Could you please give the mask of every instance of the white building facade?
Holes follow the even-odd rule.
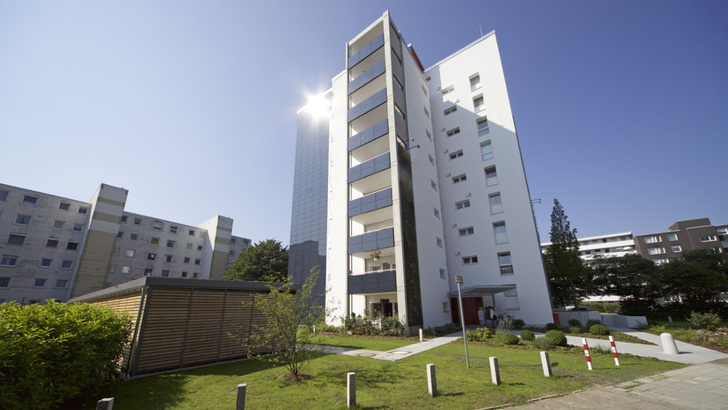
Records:
[[[488,34],[426,70],[386,13],[347,44],[346,70],[332,80],[329,136],[328,203],[326,273],[327,298],[332,320],[353,314],[376,316],[396,315],[411,327],[436,326],[458,320],[455,276],[463,277],[465,324],[477,324],[477,309],[493,305],[497,313],[521,319],[533,325],[553,322],[549,295],[527,183],[494,32]]]
[[[128,191],[102,183],[89,202],[79,201],[8,185],[0,185],[0,302],[15,301],[22,304],[43,302],[48,299],[65,300],[144,276],[214,279],[221,279],[225,268],[234,261],[240,251],[250,245],[250,239],[232,236],[233,219],[217,216],[197,226],[181,224],[159,218],[127,212],[125,206]]]

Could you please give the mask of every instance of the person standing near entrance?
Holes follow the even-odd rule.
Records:
[[[491,327],[494,328],[496,327],[497,317],[495,309],[494,310],[493,306],[488,306],[488,318],[490,319],[491,323]]]
[[[479,309],[477,313],[480,325],[483,326],[485,326],[485,313],[483,307],[479,308]]]

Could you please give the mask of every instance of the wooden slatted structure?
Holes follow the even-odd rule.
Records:
[[[110,307],[116,311],[127,313],[132,317],[134,328],[132,337],[125,350],[121,365],[122,372],[129,378],[165,371],[245,358],[249,352],[240,342],[250,335],[252,323],[265,324],[265,318],[252,303],[256,293],[269,293],[268,283],[144,277],[72,299],[67,303],[85,303]],[[254,353],[264,353],[269,349],[259,349]]]

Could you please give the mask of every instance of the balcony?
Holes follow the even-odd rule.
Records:
[[[365,114],[371,110],[387,102],[386,88],[384,88],[374,94],[370,97],[362,101],[348,110],[348,121],[350,122],[361,116]]]
[[[390,168],[390,159],[389,152],[387,152],[358,165],[353,167],[348,170],[348,183],[351,183]]]
[[[381,75],[385,73],[385,61],[382,60],[374,65],[374,66],[353,80],[348,84],[348,93],[351,94]]]
[[[394,229],[390,227],[367,233],[360,235],[349,237],[348,246],[348,254],[354,254],[363,252],[373,251],[379,249],[394,247]]]
[[[368,44],[364,46],[357,52],[353,54],[349,57],[348,64],[348,68],[350,69],[363,60],[371,54],[380,48],[384,45],[384,36],[385,35],[381,34]]]
[[[396,274],[394,269],[386,270],[371,272],[359,275],[350,275],[348,278],[348,294],[355,294],[391,292],[396,292]]]
[[[365,213],[387,207],[392,205],[392,190],[389,188],[374,193],[355,200],[349,201],[349,205],[348,209],[349,217],[353,217]]]
[[[348,146],[349,152],[376,139],[382,136],[387,134],[389,130],[388,120],[386,119],[350,137],[348,142]]]

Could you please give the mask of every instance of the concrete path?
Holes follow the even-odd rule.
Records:
[[[360,349],[356,349],[337,347],[325,347],[323,351],[325,353],[364,357],[382,360],[395,361],[450,343],[463,336],[461,332],[457,332],[449,335],[428,340],[388,351],[379,351]]]

